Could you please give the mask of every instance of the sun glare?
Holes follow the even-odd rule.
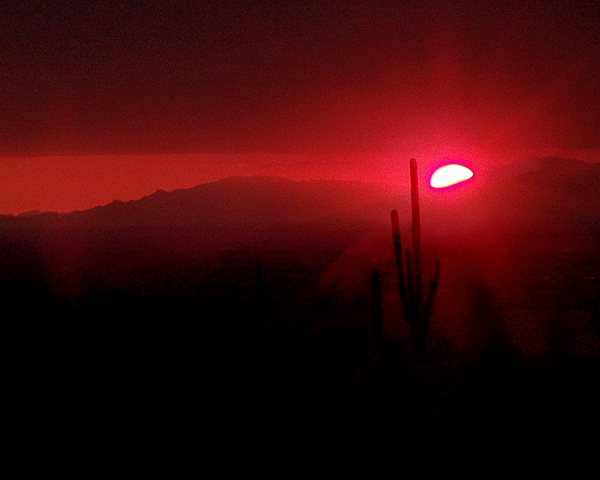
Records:
[[[455,164],[451,164],[442,167],[436,170],[431,177],[430,183],[433,188],[440,188],[447,187],[467,180],[473,176],[473,172],[469,169],[463,166]]]

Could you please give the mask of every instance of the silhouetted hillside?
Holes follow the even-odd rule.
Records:
[[[600,219],[600,164],[593,164],[580,161],[555,158],[532,158],[522,160],[476,176],[472,182],[447,191],[427,192],[424,196],[424,208],[429,208],[435,218],[455,225],[459,223],[463,229],[474,231],[490,230],[496,232],[514,233],[515,229],[524,229],[557,228],[564,229],[572,226],[597,224]]]
[[[0,217],[0,227],[118,227],[173,226],[238,227],[265,229],[316,223],[355,223],[387,220],[388,212],[395,207],[402,213],[408,202],[409,193],[393,185],[325,180],[299,182],[277,177],[230,177],[218,181],[169,192],[161,190],[141,199],[127,202],[116,200],[106,205],[66,214],[31,212],[14,217],[5,215]],[[503,219],[513,217],[519,221],[560,218],[589,220],[599,216],[600,206],[600,164],[556,158],[537,158],[523,160],[476,177],[465,185],[464,191],[434,192],[428,187],[426,178],[421,179],[423,190],[421,194],[425,207],[443,212],[450,205],[464,211],[469,210],[469,220],[477,224],[483,217],[498,216]]]
[[[582,195],[589,195],[591,198],[600,196],[600,164],[593,164],[577,160],[548,157],[539,160],[540,164],[539,168],[523,173],[515,177],[515,181],[527,185],[531,185],[548,188],[553,190]]]
[[[321,181],[299,182],[277,177],[232,177],[200,186],[168,192],[161,190],[139,200],[124,202],[116,200],[107,205],[65,214],[44,213],[14,217],[2,216],[3,226],[120,227],[143,226],[254,226],[275,227],[337,220],[353,222],[370,221],[379,212],[390,210],[405,194],[391,185],[336,181]]]
[[[596,224],[600,221],[600,164],[593,164],[577,160],[548,157],[537,160],[540,167],[515,176],[504,183],[507,188],[503,194],[512,200],[511,206],[517,211],[532,212],[533,222],[537,219],[551,223],[556,222]]]

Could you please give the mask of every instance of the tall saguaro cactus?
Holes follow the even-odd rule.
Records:
[[[430,318],[433,311],[439,283],[441,265],[438,259],[435,264],[435,272],[429,283],[426,295],[423,294],[421,234],[420,210],[418,184],[417,164],[415,159],[410,159],[411,200],[412,220],[412,250],[407,247],[403,252],[398,213],[395,209],[391,212],[392,234],[397,271],[399,296],[400,298],[402,315],[411,328],[411,344],[416,351],[422,352],[425,347],[425,342]]]

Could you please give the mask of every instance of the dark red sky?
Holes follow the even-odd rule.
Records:
[[[393,172],[393,164],[414,156],[426,163],[449,157],[485,166],[533,154],[555,154],[600,161],[600,6],[599,2],[416,1],[246,1],[64,2],[51,1],[4,2],[0,10],[0,192],[0,213],[16,213],[32,208],[65,210],[90,207],[117,198],[128,200],[157,190],[184,187],[229,174],[278,173],[293,177],[332,176],[381,179]]]

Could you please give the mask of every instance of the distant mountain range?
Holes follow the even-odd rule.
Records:
[[[289,225],[333,221],[364,221],[369,219],[374,211],[391,209],[405,195],[392,185],[328,180],[304,181],[299,182],[283,178],[254,176],[250,177],[232,177],[186,189],[168,192],[161,190],[140,199],[126,202],[116,200],[106,205],[64,214],[48,212],[29,212],[16,216],[0,215],[0,227],[50,227],[55,226],[74,227],[181,226],[218,226],[231,225],[246,226],[259,224],[272,225]]]
[[[339,222],[349,223],[387,221],[390,209],[397,208],[407,221],[409,213],[409,193],[393,185],[329,180],[299,182],[277,177],[232,177],[190,188],[168,192],[161,190],[141,199],[127,202],[116,200],[106,205],[65,214],[30,212],[16,216],[0,215],[0,228],[99,227],[160,226],[253,227],[260,225],[264,228],[316,223]],[[481,178],[476,193],[468,193],[460,210],[471,210],[470,216],[499,214],[501,217],[550,221],[579,220],[591,222],[600,220],[600,165],[558,158],[531,158],[489,172]],[[430,193],[425,181],[422,181],[422,202],[424,207],[443,215],[445,207]],[[456,204],[464,193],[458,193],[451,203]],[[466,208],[479,203],[487,208]]]
[[[493,189],[500,202],[506,201],[508,205],[516,205],[525,214],[531,214],[532,218],[550,221],[581,222],[600,222],[600,163],[589,163],[578,160],[552,157],[527,159],[514,164],[514,176],[505,176],[504,180],[495,182]]]
[[[581,162],[577,163],[569,163],[561,162],[560,164],[554,159],[548,159],[543,169],[542,169],[522,175],[519,179],[522,182],[574,194],[579,195],[586,195],[592,200],[597,200],[600,196],[600,169],[598,164],[593,165]]]
[[[600,194],[600,163],[589,163],[574,159],[566,159],[555,157],[531,157],[496,169],[492,174],[495,178],[513,179],[518,183],[570,193],[583,194],[598,198]]]

